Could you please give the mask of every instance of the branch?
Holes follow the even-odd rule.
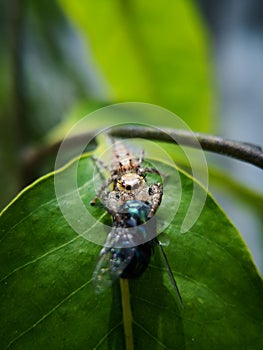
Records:
[[[136,137],[167,142],[171,142],[185,146],[193,147],[197,147],[196,139],[198,140],[203,150],[212,152],[234,158],[254,165],[262,169],[263,169],[263,152],[261,147],[253,144],[228,140],[220,137],[198,133],[195,133],[183,130],[163,128],[159,130],[147,127],[127,126],[111,129],[108,134],[115,137],[136,138]],[[27,152],[24,158],[23,167],[28,173],[32,174],[33,170],[37,168],[44,159],[58,151],[62,141],[57,142],[47,146],[43,146]],[[83,143],[87,136],[90,138],[98,134],[97,130],[77,135],[67,140],[68,147],[73,147],[76,145]],[[29,178],[28,180],[33,180]]]
[[[179,145],[197,148],[196,139],[198,140],[203,150],[213,152],[240,160],[254,165],[262,169],[263,169],[263,152],[262,147],[249,143],[234,141],[211,135],[191,132],[183,130],[166,128],[156,129],[145,127],[130,126],[128,127],[123,127],[115,128],[110,132],[110,136],[130,138],[136,138],[136,137],[167,142],[172,142]]]

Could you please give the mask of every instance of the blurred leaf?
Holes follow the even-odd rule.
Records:
[[[235,178],[232,177],[218,167],[214,166],[209,166],[209,171],[210,177],[212,184],[219,188],[221,193],[232,193],[238,200],[241,204],[241,202],[250,207],[254,212],[259,214],[262,218],[263,206],[263,193],[257,192],[255,190],[240,182]]]
[[[220,188],[220,192],[232,193],[239,201],[251,207],[252,210],[257,212],[261,216],[263,209],[263,193],[257,192],[246,184],[239,181],[237,177],[235,178],[228,174],[226,170],[218,165],[209,158],[208,162],[209,172],[209,180],[210,184]],[[173,160],[178,166],[189,174],[193,173],[192,172],[192,168],[186,155],[182,149],[176,145],[170,143],[160,142],[156,144],[158,144],[170,155]],[[198,164],[194,165],[200,172],[201,168],[198,169]]]
[[[0,171],[1,185],[0,208],[1,210],[10,201],[18,190],[18,169],[19,171],[18,158],[19,142],[18,138],[19,132],[17,116],[15,112],[14,93],[13,79],[14,79],[14,60],[11,53],[15,51],[13,39],[13,32],[9,30],[11,25],[15,22],[11,15],[8,2],[2,1],[0,3],[0,68],[0,150]]]
[[[70,108],[81,99],[98,98],[105,98],[103,87],[99,77],[96,73],[96,69],[89,58],[89,54],[84,48],[84,44],[81,38],[72,27],[64,15],[56,1],[48,2],[41,0],[38,1],[26,0],[20,8],[22,20],[22,24],[20,29],[21,33],[22,48],[20,53],[19,63],[21,67],[20,81],[15,82],[23,87],[23,95],[25,111],[25,121],[27,142],[41,138],[48,131],[61,120]]]
[[[27,182],[21,169],[21,156],[27,147],[41,138],[62,119],[69,108],[81,99],[87,99],[91,98],[102,99],[106,97],[102,82],[87,52],[80,37],[74,30],[61,10],[56,1],[47,2],[43,0],[34,1],[30,0],[20,1],[0,1],[0,102],[0,173],[2,184],[0,207],[5,206],[23,184]],[[36,173],[35,168],[31,175]],[[49,170],[53,169],[51,164]]]
[[[69,131],[80,119],[89,114],[99,109],[110,105],[109,103],[90,100],[90,101],[81,102],[76,106],[73,107],[71,111],[67,114],[67,118],[66,118],[60,123],[56,126],[44,137],[43,142],[47,144],[51,144],[58,141],[61,141]],[[101,127],[101,119],[99,122],[96,118],[92,118],[90,122],[89,131],[94,130]],[[105,122],[106,126],[108,124]]]
[[[95,349],[124,349],[120,292],[117,284],[102,295],[95,295],[91,283],[91,278],[100,247],[86,240],[72,230],[61,213],[54,189],[54,176],[50,173],[26,189],[6,208],[1,217],[0,265],[1,269],[1,297],[0,306],[1,324],[0,339],[1,349]],[[165,249],[184,302],[184,309],[179,311],[176,297],[157,249],[147,270],[141,278],[130,281],[131,299],[133,313],[135,349],[176,349],[232,349],[236,348],[261,349],[263,345],[262,328],[262,281],[258,275],[250,256],[238,233],[212,198],[208,197],[201,215],[189,232],[181,235],[180,228],[192,196],[192,179],[180,172],[182,192],[179,210],[166,231],[170,238],[170,245]],[[105,210],[100,206],[90,207],[88,203],[94,195],[92,183],[94,164],[90,157],[82,157],[78,163],[78,193],[89,211],[98,218],[105,215]],[[74,175],[76,161],[57,172],[58,180],[65,185],[65,194],[60,199],[70,208],[72,215],[81,225],[83,218],[77,209],[71,193],[64,179]],[[173,191],[174,179],[169,177],[165,186],[171,210],[181,195]],[[166,173],[171,173],[172,168],[162,164]],[[92,225],[86,225],[88,234],[92,234]]]
[[[110,100],[118,102],[123,101],[137,101],[153,103],[167,108],[181,116],[190,126],[196,130],[208,131],[212,122],[211,117],[211,92],[208,55],[207,51],[208,39],[197,13],[191,2],[167,0],[163,2],[131,1],[124,0],[102,1],[76,1],[60,0],[60,4],[74,24],[82,33],[89,51],[90,46],[92,54],[100,69],[107,79],[110,96]]]

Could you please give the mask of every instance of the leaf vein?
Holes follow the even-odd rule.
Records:
[[[171,349],[170,349],[165,345],[161,342],[160,341],[157,337],[153,336],[149,331],[140,324],[134,320],[133,319],[133,323],[145,333],[155,341],[163,348],[167,350],[173,350]]]
[[[49,255],[67,246],[75,241],[80,238],[83,238],[82,235],[77,235],[77,236],[65,243],[55,248],[50,250],[38,257],[18,267],[17,267],[12,271],[1,279],[0,282],[1,283],[10,277],[10,276],[24,268],[32,264],[33,264]],[[95,222],[85,233],[89,232],[96,224]],[[98,220],[99,221],[107,214],[105,213],[103,213]]]
[[[22,332],[16,337],[10,341],[8,345],[4,348],[4,350],[8,349],[13,344],[21,338],[28,333],[34,328],[47,318],[61,306],[66,302],[73,296],[83,289],[84,288],[89,284],[90,284],[92,279],[90,279],[72,292],[45,314],[37,321],[31,326]]]
[[[123,322],[122,321],[120,322],[115,326],[110,329],[101,339],[93,349],[94,350],[96,350],[105,340],[109,335],[115,331],[118,327],[122,325]]]
[[[47,202],[42,204],[35,209],[29,213],[14,225],[8,229],[5,235],[0,239],[0,243],[4,240],[10,231],[11,231],[26,220],[31,217],[34,213],[38,212],[41,208],[43,208],[48,205],[52,204],[58,201],[58,198],[56,197]],[[88,181],[80,187],[75,190],[72,191],[64,194],[64,195],[59,197],[59,199],[61,199],[65,198],[70,195],[83,189],[92,183],[91,179],[90,181]]]

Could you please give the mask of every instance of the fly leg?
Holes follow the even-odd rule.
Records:
[[[160,249],[163,260],[167,271],[171,282],[176,293],[177,297],[179,301],[179,305],[183,308],[183,303],[182,298],[180,294],[179,289],[177,285],[176,281],[174,277],[171,269],[166,255],[163,248],[162,243],[158,241],[158,242]]]

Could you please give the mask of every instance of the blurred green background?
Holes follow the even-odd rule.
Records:
[[[128,101],[148,102],[162,106],[177,114],[195,131],[221,134],[236,139],[263,144],[262,134],[263,88],[262,64],[263,60],[261,4],[259,0],[233,0],[214,3],[207,0],[167,0],[163,1],[121,0],[75,1],[14,0],[0,2],[0,165],[1,189],[0,208],[4,207],[24,186],[45,173],[54,170],[55,151],[36,160],[30,168],[27,164],[35,149],[50,147],[61,138],[72,124],[93,109],[113,103]],[[263,259],[260,250],[263,245],[262,229],[262,174],[251,166],[209,155],[211,178],[211,189],[243,234],[251,249],[258,266],[263,272]]]
[[[80,119],[93,108],[107,104],[126,101],[137,101],[153,103],[167,108],[178,114],[195,130],[208,131],[213,123],[211,109],[211,82],[209,68],[208,40],[199,15],[191,1],[115,1],[65,1],[24,0],[24,1],[1,2],[1,39],[1,85],[6,87],[1,90],[1,146],[5,167],[2,178],[6,183],[3,188],[9,198],[13,196],[15,187],[26,182],[17,169],[20,158],[29,147],[49,142],[48,134],[63,121],[62,125],[71,125],[64,121],[73,118]],[[63,133],[55,132],[62,137],[68,127],[61,128]]]

